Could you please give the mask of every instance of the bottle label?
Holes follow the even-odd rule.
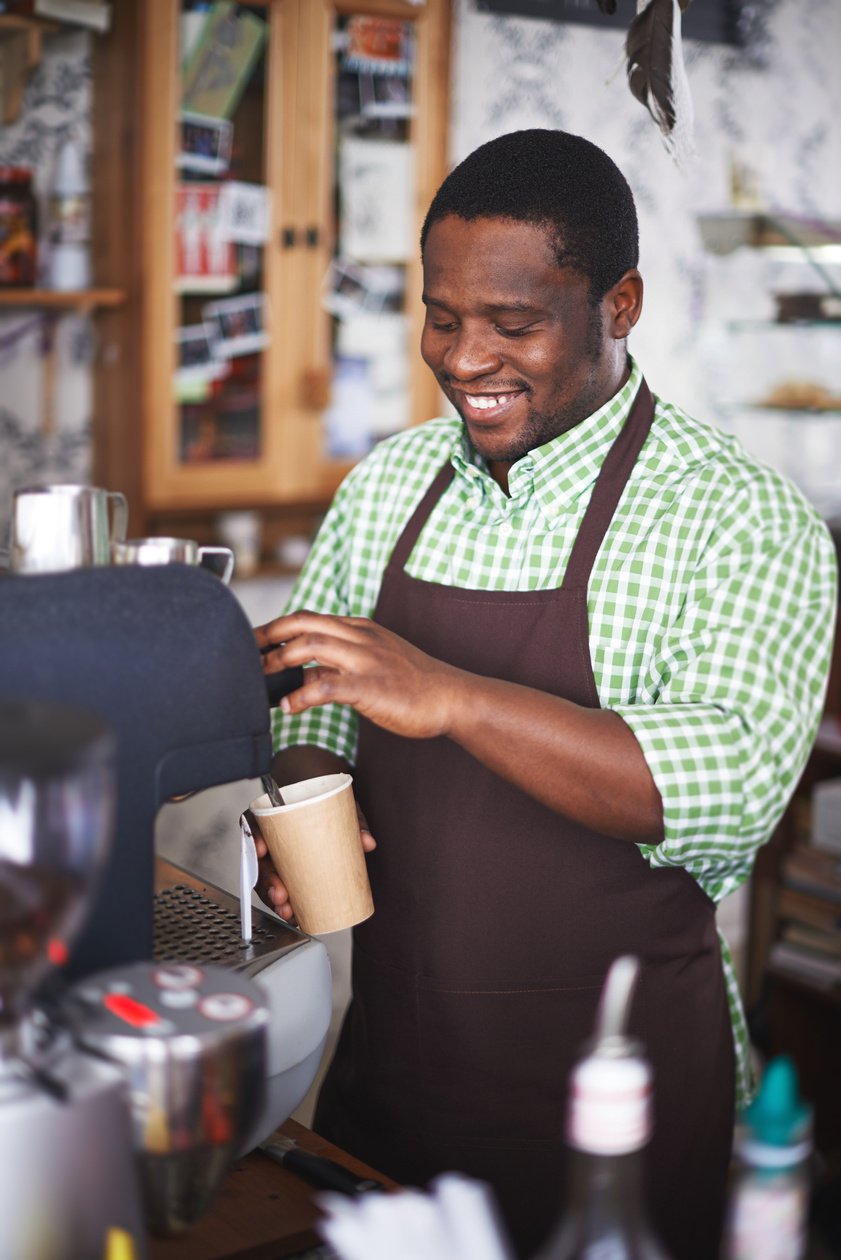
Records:
[[[86,195],[56,195],[50,201],[50,243],[55,244],[87,245],[90,239],[90,201]]]
[[[739,1190],[734,1204],[731,1228],[730,1260],[798,1260],[805,1255],[805,1226],[807,1207],[805,1186],[790,1184],[743,1185]]]

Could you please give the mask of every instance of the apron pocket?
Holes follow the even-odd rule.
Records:
[[[436,1136],[464,1143],[547,1141],[557,1143],[563,1134],[569,1072],[593,1032],[604,976],[589,976],[561,981],[500,986],[486,985],[448,989],[421,978],[417,985],[425,1129]]]

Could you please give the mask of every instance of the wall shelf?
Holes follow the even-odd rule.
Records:
[[[61,30],[58,23],[20,15],[0,14],[0,122],[6,126],[15,120],[19,112],[27,75],[40,62],[42,37]]]
[[[766,248],[794,247],[812,251],[841,245],[841,221],[824,222],[787,214],[776,214],[753,212],[722,212],[700,215],[697,219],[704,247],[713,254],[728,254],[741,247]]]
[[[126,302],[126,292],[120,289],[100,288],[86,290],[60,291],[45,289],[7,288],[0,290],[0,307],[38,307],[58,309],[89,311],[100,307],[115,308]]]

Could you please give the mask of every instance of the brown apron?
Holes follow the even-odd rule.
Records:
[[[363,720],[355,779],[357,794],[379,847],[368,857],[376,913],[354,931],[353,996],[313,1122],[317,1131],[402,1183],[423,1185],[438,1172],[457,1169],[491,1183],[520,1256],[532,1255],[561,1211],[568,1072],[594,1027],[598,999],[611,960],[624,953],[639,955],[643,969],[632,1007],[631,1030],[642,1039],[655,1072],[655,1134],[647,1155],[651,1212],[675,1260],[713,1260],[717,1253],[734,1116],[733,1042],[712,902],[684,869],[651,869],[633,843],[601,835],[566,819],[507,783],[446,738],[417,741],[396,737]],[[643,382],[631,414],[603,464],[559,590],[492,592],[443,586],[411,578],[404,568],[429,514],[454,473],[449,463],[440,470],[394,548],[373,618],[429,654],[472,672],[523,684],[589,707],[600,707],[588,649],[587,583],[596,556],[653,419],[653,398]]]

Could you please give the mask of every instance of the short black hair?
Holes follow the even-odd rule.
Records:
[[[606,153],[585,138],[558,130],[528,129],[507,133],[478,147],[450,172],[434,196],[422,228],[420,242],[422,256],[431,225],[451,215],[463,219],[500,218],[546,226],[554,235],[558,265],[576,270],[590,278],[592,301],[598,301],[621,277],[625,271],[638,265],[639,249],[637,216],[632,191],[618,167]]]

